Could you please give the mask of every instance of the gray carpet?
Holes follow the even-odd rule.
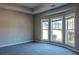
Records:
[[[49,44],[41,43],[35,43],[31,42],[33,43],[26,43],[13,46],[11,46],[0,48],[0,55],[74,55],[77,54],[65,48],[53,45]]]

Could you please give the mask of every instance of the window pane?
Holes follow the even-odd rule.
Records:
[[[62,21],[55,21],[53,22],[52,23],[52,29],[62,29]]]
[[[75,44],[75,33],[74,28],[75,30],[74,25],[75,25],[74,22],[74,17],[71,16],[71,18],[67,18],[66,21],[66,44],[71,45],[69,46],[74,46]]]
[[[71,18],[67,20],[68,24],[68,29],[74,29],[74,18]]]
[[[43,40],[48,40],[48,30],[43,30]]]
[[[70,45],[74,45],[74,30],[68,30],[68,42],[66,42]]]
[[[48,40],[48,21],[42,21],[42,40]]]
[[[43,29],[48,29],[48,22],[43,22],[42,25],[43,25]]]
[[[62,20],[57,20],[59,21],[52,21],[51,24],[52,28],[51,26],[51,41],[53,41],[61,43],[62,41]]]
[[[60,30],[52,30],[52,39],[50,40],[57,42],[62,42],[62,31]]]

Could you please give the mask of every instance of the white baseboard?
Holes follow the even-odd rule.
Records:
[[[0,47],[5,47],[15,45],[25,43],[31,42],[32,40],[28,41],[26,41],[17,43],[9,44],[0,45]]]

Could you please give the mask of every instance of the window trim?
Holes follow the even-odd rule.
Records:
[[[65,18],[66,17],[66,15],[72,14],[71,15],[74,15],[73,17],[75,18],[75,13],[74,12],[69,12],[69,13],[67,12],[68,13],[64,12],[64,13],[60,13],[60,15],[58,16],[57,13],[54,18],[56,17],[62,16],[62,23],[63,25],[62,25],[62,40],[64,41],[62,43],[63,45],[67,45],[65,41],[66,40],[66,34],[65,34],[66,28],[65,27],[66,27],[66,23],[65,23],[67,18]],[[48,38],[50,38],[48,40],[51,41],[51,18],[53,18],[53,16],[52,17],[49,16],[49,18],[47,18],[48,19]],[[41,40],[42,40],[42,29],[41,29]],[[54,21],[59,21],[59,20],[54,20]],[[74,21],[74,26],[75,26],[75,21]],[[42,22],[42,19],[41,19],[41,22]],[[75,29],[74,29],[74,32],[75,32]],[[73,47],[72,45],[71,47]],[[75,45],[75,42],[74,45]],[[68,45],[68,46],[70,46]],[[57,15],[57,16],[56,15]],[[60,19],[61,20],[61,19]],[[47,20],[46,21],[47,21]],[[53,22],[53,21],[52,22]],[[41,25],[42,26],[42,25]],[[75,27],[74,27],[75,28]],[[75,38],[75,37],[74,37]],[[58,43],[58,42],[57,42]]]
[[[69,20],[70,18],[74,18],[74,29],[68,29],[68,25],[67,25],[67,29],[65,28],[65,33],[66,33],[65,37],[67,37],[67,38],[65,38],[65,41],[68,40],[68,34],[66,33],[66,30],[68,31],[68,30],[74,30],[74,38],[76,39],[75,37],[75,13],[74,13],[74,16],[73,13],[71,14],[72,16],[68,18],[65,18],[65,24],[67,20]],[[65,43],[66,44],[72,47],[75,47],[75,43],[74,43],[74,46],[72,45],[72,46],[69,44]],[[68,23],[68,22],[67,22]]]
[[[51,18],[51,22],[62,21],[62,25],[63,23],[63,16],[56,16]],[[62,42],[54,41],[52,42],[61,43],[63,44],[63,36],[62,37]],[[60,18],[62,19],[54,20],[52,19],[56,19],[54,18]],[[63,35],[63,25],[62,26],[62,31],[61,29]],[[53,30],[55,30],[51,28],[51,32]],[[54,29],[57,30],[61,30],[59,29]],[[52,27],[52,24],[51,25]]]
[[[43,31],[42,26],[43,28],[42,22],[48,22],[48,34],[49,32],[49,19],[46,19],[46,21],[44,17],[44,19],[45,20],[41,19],[41,40],[45,40],[43,38],[43,33],[42,35]],[[49,40],[49,33],[48,35],[48,42]],[[46,41],[47,41],[47,40],[46,39]]]

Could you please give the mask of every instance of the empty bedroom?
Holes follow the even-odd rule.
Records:
[[[0,55],[78,55],[79,53],[79,4],[77,3],[78,4],[72,3],[0,3]]]

